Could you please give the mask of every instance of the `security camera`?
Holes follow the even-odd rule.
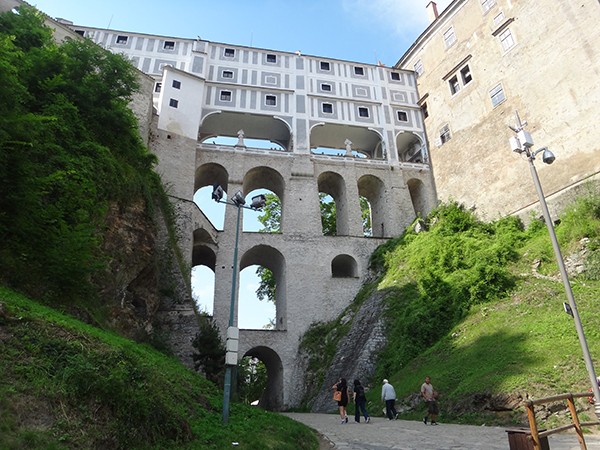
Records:
[[[547,148],[543,149],[542,160],[545,164],[552,164],[555,160],[556,159],[554,154]]]

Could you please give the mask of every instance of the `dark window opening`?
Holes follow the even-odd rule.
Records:
[[[229,48],[225,48],[224,52],[224,56],[227,57],[234,57],[235,55],[235,49]]]
[[[174,50],[175,46],[175,42],[173,41],[165,41],[164,44],[163,48],[166,50]]]
[[[404,111],[397,111],[397,116],[399,121],[403,122],[407,122],[408,120],[408,116],[406,112]]]
[[[330,69],[330,64],[329,62],[321,61],[320,64],[320,69],[325,71],[329,71]]]
[[[178,100],[174,99],[171,98],[169,102],[169,106],[170,106],[174,108],[178,108]]]
[[[269,63],[275,63],[277,62],[277,58],[275,54],[267,54],[266,57],[266,61]]]
[[[277,100],[276,96],[272,95],[266,95],[265,100],[265,104],[268,106],[276,106],[277,102]]]
[[[400,79],[400,74],[396,72],[392,72],[391,75],[391,79],[395,81],[399,81]]]
[[[181,82],[177,80],[173,80],[172,85],[172,87],[176,89],[180,89],[181,87]]]
[[[368,118],[369,116],[369,109],[365,107],[359,107],[358,109],[359,117],[363,117]]]
[[[354,71],[355,75],[363,76],[364,74],[364,68],[362,67],[354,67]]]
[[[322,111],[325,113],[333,113],[333,105],[329,103],[323,103],[322,106]]]

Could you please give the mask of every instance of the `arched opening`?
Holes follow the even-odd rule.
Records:
[[[363,232],[363,236],[368,237],[372,237],[372,213],[371,206],[367,198],[363,196],[359,196],[359,200],[361,211],[362,226]]]
[[[259,287],[257,284],[253,284],[255,298],[260,302],[264,303],[263,307],[267,308],[274,302],[274,310],[275,310],[273,327],[268,329],[285,330],[287,326],[287,310],[285,284],[286,269],[285,266],[285,259],[281,253],[276,249],[267,245],[257,245],[244,253],[240,260],[240,274],[245,271],[249,274],[256,274],[257,265],[267,269],[271,272],[273,287],[271,300],[265,299],[259,301],[256,291]],[[238,316],[238,321],[240,328],[244,328],[245,320],[242,315],[240,310]],[[240,309],[244,300],[240,291],[239,306]],[[248,314],[256,312],[254,310],[250,310]],[[240,284],[243,282],[240,277]]]
[[[291,127],[283,120],[275,116],[255,114],[247,114],[224,111],[218,111],[204,117],[199,130],[199,141],[206,145],[218,147],[220,145],[251,148],[255,144],[260,146],[255,148],[282,151],[291,151]],[[223,144],[218,144],[217,139],[219,139]]]
[[[331,269],[332,277],[337,278],[358,278],[358,269],[356,260],[352,256],[345,254],[341,254],[343,255],[338,255],[332,260],[331,265]]]
[[[266,410],[275,411],[280,411],[283,407],[283,365],[281,359],[277,353],[268,347],[263,346],[259,346],[253,348],[244,354],[244,357],[254,357],[261,361],[266,369],[266,385],[259,399],[258,406]]]
[[[417,179],[408,179],[407,184],[408,188],[415,214],[418,217],[423,217],[427,215],[426,207],[427,201],[426,203],[425,189],[424,185],[422,181]]]
[[[216,257],[213,244],[208,244],[206,237],[207,234],[205,230],[194,230],[194,243],[192,255],[191,285],[192,289],[192,297],[196,304],[199,311],[203,311],[212,316],[213,312],[214,298],[214,285]]]
[[[385,159],[382,143],[381,134],[369,128],[327,123],[319,123],[311,128],[310,137],[310,144],[311,152],[318,154],[324,154],[332,156],[359,157],[371,159]]]
[[[426,148],[420,137],[413,133],[409,132],[400,132],[396,138],[396,144],[398,151],[398,158],[400,162],[417,163],[427,163],[428,160],[426,152]]]
[[[359,195],[367,200],[370,206],[371,216],[371,235],[374,237],[382,237],[386,236],[385,223],[385,213],[384,209],[385,201],[385,188],[383,182],[378,178],[372,175],[363,175],[358,181],[358,187]]]
[[[243,231],[257,231],[266,229],[267,232],[282,232],[281,228],[283,216],[285,212],[284,196],[285,188],[285,181],[279,172],[269,167],[264,166],[260,166],[251,169],[245,174],[243,182],[243,187],[246,197],[247,204],[249,204],[252,197],[261,194],[265,195],[272,194],[277,198],[275,199],[271,198],[267,206],[274,209],[258,211],[244,210]],[[270,223],[266,227],[258,221],[258,217],[267,213],[272,214]],[[271,204],[272,200],[276,204]]]
[[[258,292],[262,285],[261,276],[257,273],[260,269],[265,270],[269,270],[264,267],[259,265],[254,264],[246,267],[240,271],[238,301],[238,327],[244,329],[270,330],[275,328],[276,306],[276,297],[263,296],[263,299],[259,298]],[[276,295],[276,291],[277,287],[275,282],[271,285],[266,283],[263,291],[267,291],[272,288],[273,295]]]
[[[246,404],[256,406],[260,406],[260,400],[266,390],[268,380],[266,364],[258,358],[253,356],[244,356],[238,364],[237,390],[240,401]]]
[[[330,209],[335,208],[335,234],[339,236],[345,236],[349,234],[348,212],[346,188],[344,178],[340,175],[333,172],[322,172],[318,178],[318,190],[320,195],[325,194],[321,198],[328,203],[328,195],[335,204]],[[323,227],[324,235],[327,231],[327,227]]]
[[[228,175],[227,171],[223,166],[213,163],[209,163],[199,166],[196,170],[194,184],[194,195],[193,200],[202,212],[209,220],[217,230],[223,230],[225,213],[224,205],[215,202],[211,197],[214,185],[219,184],[227,193],[228,181]],[[227,198],[225,194],[224,199]]]

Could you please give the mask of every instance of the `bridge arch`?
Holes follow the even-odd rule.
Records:
[[[345,254],[341,254],[333,258],[331,264],[331,269],[332,277],[337,278],[357,278],[359,275],[357,261],[352,256]]]
[[[278,354],[270,348],[265,346],[258,346],[252,348],[245,353],[242,357],[255,357],[262,361],[265,365],[267,372],[267,385],[265,390],[259,400],[259,406],[264,409],[272,411],[279,411],[283,409],[283,394],[284,390],[283,373],[283,366],[282,361]]]
[[[400,162],[421,163],[426,163],[427,161],[426,147],[422,138],[415,133],[402,131],[396,135],[396,145],[398,152],[398,158]]]
[[[412,178],[407,181],[407,185],[414,210],[416,216],[424,217],[427,213],[427,190],[424,184],[420,179]]]
[[[385,220],[386,216],[385,211],[385,206],[386,190],[383,181],[379,178],[373,175],[364,175],[357,180],[359,195],[366,198],[371,207],[371,219],[372,237],[384,237],[386,228]]]
[[[336,204],[336,234],[339,236],[345,236],[349,234],[348,204],[346,184],[344,178],[338,173],[330,171],[325,171],[318,175],[318,191],[326,194],[332,197]]]
[[[198,140],[201,142],[211,137],[221,136],[237,138],[239,130],[244,130],[244,138],[271,141],[278,144],[289,152],[291,148],[291,130],[289,124],[280,117],[260,114],[247,114],[230,111],[215,111],[204,116],[200,126]]]
[[[286,287],[286,262],[282,253],[275,248],[267,245],[260,244],[253,247],[246,251],[242,256],[240,260],[240,271],[252,265],[259,265],[268,268],[273,274],[276,283],[275,296],[275,330],[285,330],[287,327],[287,310]]]

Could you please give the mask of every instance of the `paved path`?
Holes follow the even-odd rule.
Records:
[[[341,425],[338,415],[298,413],[283,413],[288,417],[303,423],[316,430],[329,439],[332,444],[330,448],[345,450],[503,450],[509,449],[508,437],[504,428],[494,427],[446,424],[442,423],[437,426],[426,425],[421,422],[400,420],[392,421],[382,418],[373,418],[369,424],[363,422],[356,424],[351,416],[349,424]],[[581,450],[576,434],[569,433],[563,433],[548,436],[550,450]],[[600,450],[600,435],[585,435],[587,450]]]

